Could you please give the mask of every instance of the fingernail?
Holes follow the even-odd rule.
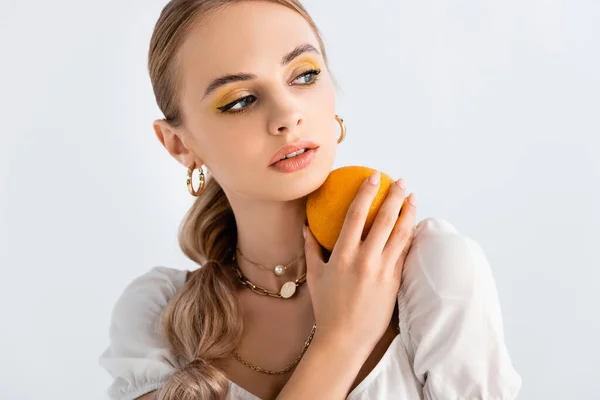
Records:
[[[408,201],[414,206],[416,206],[417,205],[416,198],[415,194],[413,193],[411,193],[408,198]]]
[[[304,225],[302,229],[302,232],[305,239],[306,239],[307,235],[306,229],[306,225]]]
[[[369,182],[374,185],[378,184],[380,181],[380,173],[379,171],[375,171],[369,178]]]
[[[404,179],[401,178],[397,180],[396,183],[401,189],[405,190],[407,187],[405,182]]]

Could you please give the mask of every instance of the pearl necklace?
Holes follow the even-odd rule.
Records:
[[[263,269],[272,270],[275,275],[280,276],[284,275],[288,267],[292,265],[298,261],[303,257],[304,257],[304,254],[302,254],[296,258],[296,259],[289,263],[285,265],[280,264],[276,265],[272,268],[269,268],[262,265],[254,262],[250,260],[244,256],[238,246],[236,249],[240,256],[250,263]],[[233,259],[235,262],[235,256],[234,254]]]
[[[291,298],[296,292],[299,286],[306,282],[306,273],[305,273],[294,281],[289,281],[283,284],[278,293],[271,291],[253,283],[246,278],[237,264],[235,254],[232,257],[232,268],[237,275],[240,282],[245,286],[257,294],[284,299]],[[305,255],[302,254],[289,264],[285,265],[276,265],[273,269],[273,271],[276,275],[280,276],[284,274],[288,267],[296,262]],[[251,263],[264,269],[269,269],[246,258],[237,247],[237,250],[244,259]]]

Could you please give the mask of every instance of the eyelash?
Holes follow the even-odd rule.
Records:
[[[248,95],[238,99],[222,107],[218,107],[218,110],[225,114],[240,114],[249,110],[249,106],[244,107],[238,110],[230,111],[230,109],[238,103],[251,98],[256,98],[252,95]],[[312,86],[318,81],[321,70],[319,69],[311,69],[297,76],[294,81],[302,77],[309,75],[313,75],[315,76],[312,82],[304,84],[300,84],[300,86]],[[252,104],[257,100],[253,100],[251,104]]]

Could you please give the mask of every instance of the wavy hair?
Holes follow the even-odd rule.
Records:
[[[212,177],[208,175],[205,189],[189,210],[179,228],[179,242],[184,254],[201,266],[192,273],[184,286],[169,303],[165,309],[162,322],[166,336],[176,356],[184,361],[184,366],[174,371],[156,394],[157,399],[168,400],[223,399],[228,392],[229,381],[224,372],[214,366],[213,362],[231,355],[240,340],[243,328],[241,313],[237,303],[234,284],[223,268],[231,259],[238,239],[234,215],[227,197],[220,186]],[[175,128],[183,123],[178,102],[181,82],[177,55],[192,28],[204,18],[228,5],[244,0],[172,0],[164,7],[154,28],[149,47],[148,68],[156,101],[167,122]],[[322,38],[314,22],[298,0],[266,0],[289,8],[303,16],[313,29],[318,39],[323,57],[327,61]]]

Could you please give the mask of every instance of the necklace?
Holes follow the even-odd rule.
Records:
[[[235,351],[233,354],[235,358],[247,367],[252,369],[258,372],[270,375],[278,375],[283,374],[289,371],[296,366],[301,359],[305,353],[311,342],[314,336],[316,329],[316,323],[315,323],[307,340],[306,341],[300,354],[289,366],[282,370],[278,371],[273,371],[252,365],[247,361],[242,358]]]
[[[297,287],[306,282],[306,273],[305,273],[294,281],[289,281],[284,284],[283,285],[278,293],[271,291],[260,286],[254,284],[247,279],[236,264],[232,264],[232,269],[236,272],[241,283],[256,293],[273,297],[286,299],[291,297],[296,293]]]
[[[250,263],[263,269],[272,270],[274,274],[278,276],[282,276],[286,271],[288,267],[295,263],[299,260],[305,255],[303,254],[302,254],[296,258],[296,259],[289,263],[285,265],[283,265],[279,264],[274,266],[273,268],[269,268],[262,265],[254,262],[250,260],[244,256],[238,246],[236,249],[238,253],[239,251],[240,256]],[[233,255],[235,261],[235,254],[234,256]]]

